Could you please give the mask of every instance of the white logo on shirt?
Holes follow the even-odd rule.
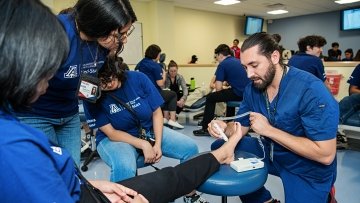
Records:
[[[62,149],[59,147],[52,146],[51,148],[52,148],[54,153],[56,153],[60,155],[62,155]]]
[[[77,65],[73,66],[70,66],[67,72],[65,73],[64,74],[64,78],[73,78],[78,77],[77,69]]]
[[[120,112],[122,109],[120,108],[115,104],[111,104],[109,105],[110,107],[110,114],[112,114]]]

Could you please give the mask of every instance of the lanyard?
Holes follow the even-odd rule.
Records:
[[[280,97],[281,83],[283,79],[287,72],[287,67],[285,67],[283,71],[283,73],[280,82],[279,86],[279,90],[276,96],[276,100],[275,103],[274,108],[271,108],[271,106],[268,95],[267,91],[265,90],[263,93],[265,99],[266,107],[269,119],[270,124],[274,125],[275,123],[275,115],[277,110],[278,102]]]

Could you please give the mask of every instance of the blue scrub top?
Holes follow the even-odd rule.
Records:
[[[1,169],[0,178],[2,185],[0,192],[1,202],[54,202],[69,203],[78,202],[80,198],[80,187],[79,180],[75,174],[74,163],[69,154],[65,150],[55,146],[51,146],[48,139],[42,131],[21,123],[14,117],[3,112],[0,110],[0,126],[1,132],[0,137],[0,167]]]
[[[62,64],[54,76],[49,82],[49,86],[45,94],[40,96],[38,100],[33,104],[29,110],[17,113],[18,116],[38,116],[50,118],[62,118],[74,115],[78,112],[78,98],[76,92],[79,84],[80,74],[85,74],[96,75],[97,71],[102,65],[108,53],[108,51],[100,46],[95,42],[88,42],[82,41],[77,33],[74,18],[70,15],[59,15],[58,18],[66,31],[70,44],[70,51],[66,60]],[[96,66],[94,61],[97,54]]]
[[[243,100],[240,106],[238,114],[250,111],[260,113],[266,117],[273,126],[294,136],[305,137],[314,141],[319,141],[335,139],[339,120],[339,109],[338,104],[322,82],[311,74],[293,67],[290,67],[287,73],[281,81],[278,95],[273,100],[270,105],[271,112],[276,112],[270,116],[267,110],[265,97],[263,92],[254,87],[251,83],[246,87]],[[283,147],[274,141],[274,149],[273,160],[285,169],[306,179],[313,185],[320,188],[323,183],[327,186],[334,183],[336,176],[336,158],[331,165],[324,165],[296,154]],[[244,126],[250,126],[249,115],[237,120]]]
[[[151,59],[145,57],[137,64],[135,70],[137,70],[143,73],[148,76],[150,80],[159,91],[161,91],[161,89],[156,82],[157,80],[161,80],[163,79],[163,75],[162,66],[158,63]]]
[[[349,78],[347,82],[348,83],[351,85],[356,86],[360,88],[360,64],[358,65],[357,65]]]
[[[238,59],[231,56],[225,58],[218,66],[215,73],[216,81],[223,81],[221,82],[227,81],[236,95],[241,97],[243,96],[243,92],[245,87],[250,81],[247,76],[247,72],[246,71],[243,67]]]
[[[153,112],[161,106],[164,102],[160,94],[145,74],[135,71],[126,71],[125,73],[127,78],[124,84],[118,89],[111,91],[111,94],[115,95],[117,98],[131,106],[136,113],[141,122],[142,127],[148,132],[152,129],[153,123]],[[97,104],[91,104],[87,102],[84,102],[84,108],[88,123],[91,128],[98,128],[110,123],[115,129],[124,131],[134,136],[138,136],[137,120],[126,108],[121,105],[113,98],[109,95],[105,93],[101,99]],[[106,136],[101,130],[97,130],[97,144]]]
[[[326,80],[326,76],[323,63],[320,58],[313,55],[311,55],[304,53],[300,53],[291,57],[288,63],[289,66],[292,66],[305,71],[309,72],[314,75],[318,78],[324,82]]]

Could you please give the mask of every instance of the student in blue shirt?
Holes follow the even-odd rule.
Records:
[[[146,163],[155,163],[159,162],[163,155],[172,158],[179,159],[181,164],[198,153],[198,148],[194,140],[187,136],[171,129],[163,126],[163,119],[161,107],[164,101],[158,91],[145,74],[137,71],[123,71],[118,69],[115,65],[115,61],[110,57],[99,71],[98,76],[101,80],[102,96],[95,105],[84,101],[84,108],[88,123],[90,128],[98,128],[97,135],[97,150],[100,156],[111,168],[110,180],[113,182],[124,180],[136,175],[137,167],[137,159],[140,155],[138,148],[142,153]],[[152,137],[156,142],[153,146],[146,140],[140,138],[139,131],[140,126],[145,131],[146,137]],[[126,104],[121,104],[118,100]]]
[[[145,53],[145,57],[136,65],[135,70],[142,72],[149,77],[150,80],[158,90],[164,100],[164,103],[162,107],[163,112],[164,116],[164,124],[166,124],[173,127],[182,129],[184,127],[176,121],[177,96],[177,95],[174,91],[163,89],[165,87],[166,75],[165,69],[163,67],[158,61],[159,61],[161,54],[161,49],[158,45],[152,44],[146,49]]]
[[[78,101],[77,92],[80,76],[86,74],[95,75],[98,68],[100,68],[109,52],[113,54],[120,51],[127,39],[127,35],[131,33],[132,25],[137,19],[133,10],[128,0],[79,0],[69,14],[60,14],[58,18],[66,32],[70,44],[70,51],[68,57],[62,62],[61,67],[50,81],[49,86],[46,93],[39,98],[29,109],[17,112],[17,115],[21,121],[41,130],[48,136],[51,141],[68,150],[78,165],[80,164],[81,132],[80,129],[80,121],[78,113]]]
[[[322,48],[326,43],[326,39],[321,36],[314,35],[310,35],[300,39],[298,42],[299,52],[298,54],[292,56],[287,64],[289,65],[308,72],[314,75],[318,78],[323,81],[327,88],[330,90],[330,86],[327,81],[324,66],[322,61],[319,57],[323,50]]]
[[[215,83],[214,92],[210,93],[206,97],[206,101],[202,123],[202,128],[198,130],[194,130],[193,133],[196,136],[209,136],[207,129],[208,125],[214,117],[216,103],[220,102],[235,101],[242,101],[244,88],[250,81],[247,77],[245,70],[238,59],[232,56],[233,52],[227,44],[221,44],[217,46],[214,52],[217,60],[219,64],[215,72]],[[235,114],[235,108],[229,109],[228,107],[226,114],[232,116]],[[230,87],[228,88],[223,88],[225,85]]]
[[[38,99],[40,95],[45,93],[49,81],[61,65],[61,61],[67,58],[69,49],[67,36],[58,20],[52,13],[50,9],[46,7],[38,0],[17,0],[15,1],[0,1],[0,65],[1,69],[0,74],[0,126],[1,130],[0,137],[0,166],[1,170],[0,179],[1,188],[0,192],[1,202],[30,202],[43,203],[47,202],[70,203],[78,202],[83,203],[95,202],[94,198],[84,190],[85,179],[79,180],[79,171],[75,169],[74,163],[67,151],[50,143],[48,139],[43,132],[28,125],[19,122],[11,111],[25,108]],[[200,156],[174,167],[168,167],[158,171],[140,176],[117,183],[106,181],[90,181],[92,185],[100,190],[111,202],[144,203],[152,202],[161,203],[166,203],[187,193],[196,188],[220,168],[220,164],[233,162],[235,146],[241,137],[241,130],[240,125],[237,131],[221,149]],[[45,36],[44,33],[53,33]]]
[[[245,40],[241,48],[241,62],[247,70],[247,75],[253,81],[245,89],[243,99],[238,114],[250,112],[250,115],[237,119],[242,125],[243,137],[236,148],[262,156],[269,170],[269,173],[280,177],[284,186],[285,202],[327,202],[330,191],[336,179],[336,134],[338,123],[339,109],[336,101],[320,80],[307,72],[283,64],[280,52],[280,47],[270,35],[265,33],[257,33]],[[278,202],[271,197],[270,191],[262,187],[258,191],[240,197],[243,202]],[[233,122],[226,123],[222,121],[212,120],[225,130],[225,134],[233,132]],[[214,123],[210,123],[208,129],[212,136],[220,137],[217,131],[212,127]],[[251,129],[256,133],[262,136],[259,139],[245,135]],[[213,144],[212,148],[218,147],[222,141],[218,141]]]
[[[349,96],[344,97],[339,103],[340,113],[340,123],[342,124],[349,125],[360,126],[360,64],[355,67],[355,68],[348,80],[347,83],[349,83]],[[339,144],[339,147],[343,148],[342,147],[343,143],[347,143],[347,139],[345,134],[340,128],[337,136]]]

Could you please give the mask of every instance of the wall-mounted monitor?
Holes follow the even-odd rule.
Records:
[[[359,30],[360,28],[360,8],[355,8],[351,9],[341,10],[341,30],[345,30],[343,31],[350,30]]]
[[[251,35],[255,33],[262,32],[264,20],[263,18],[251,16],[246,16],[245,25],[244,34],[247,35]]]

